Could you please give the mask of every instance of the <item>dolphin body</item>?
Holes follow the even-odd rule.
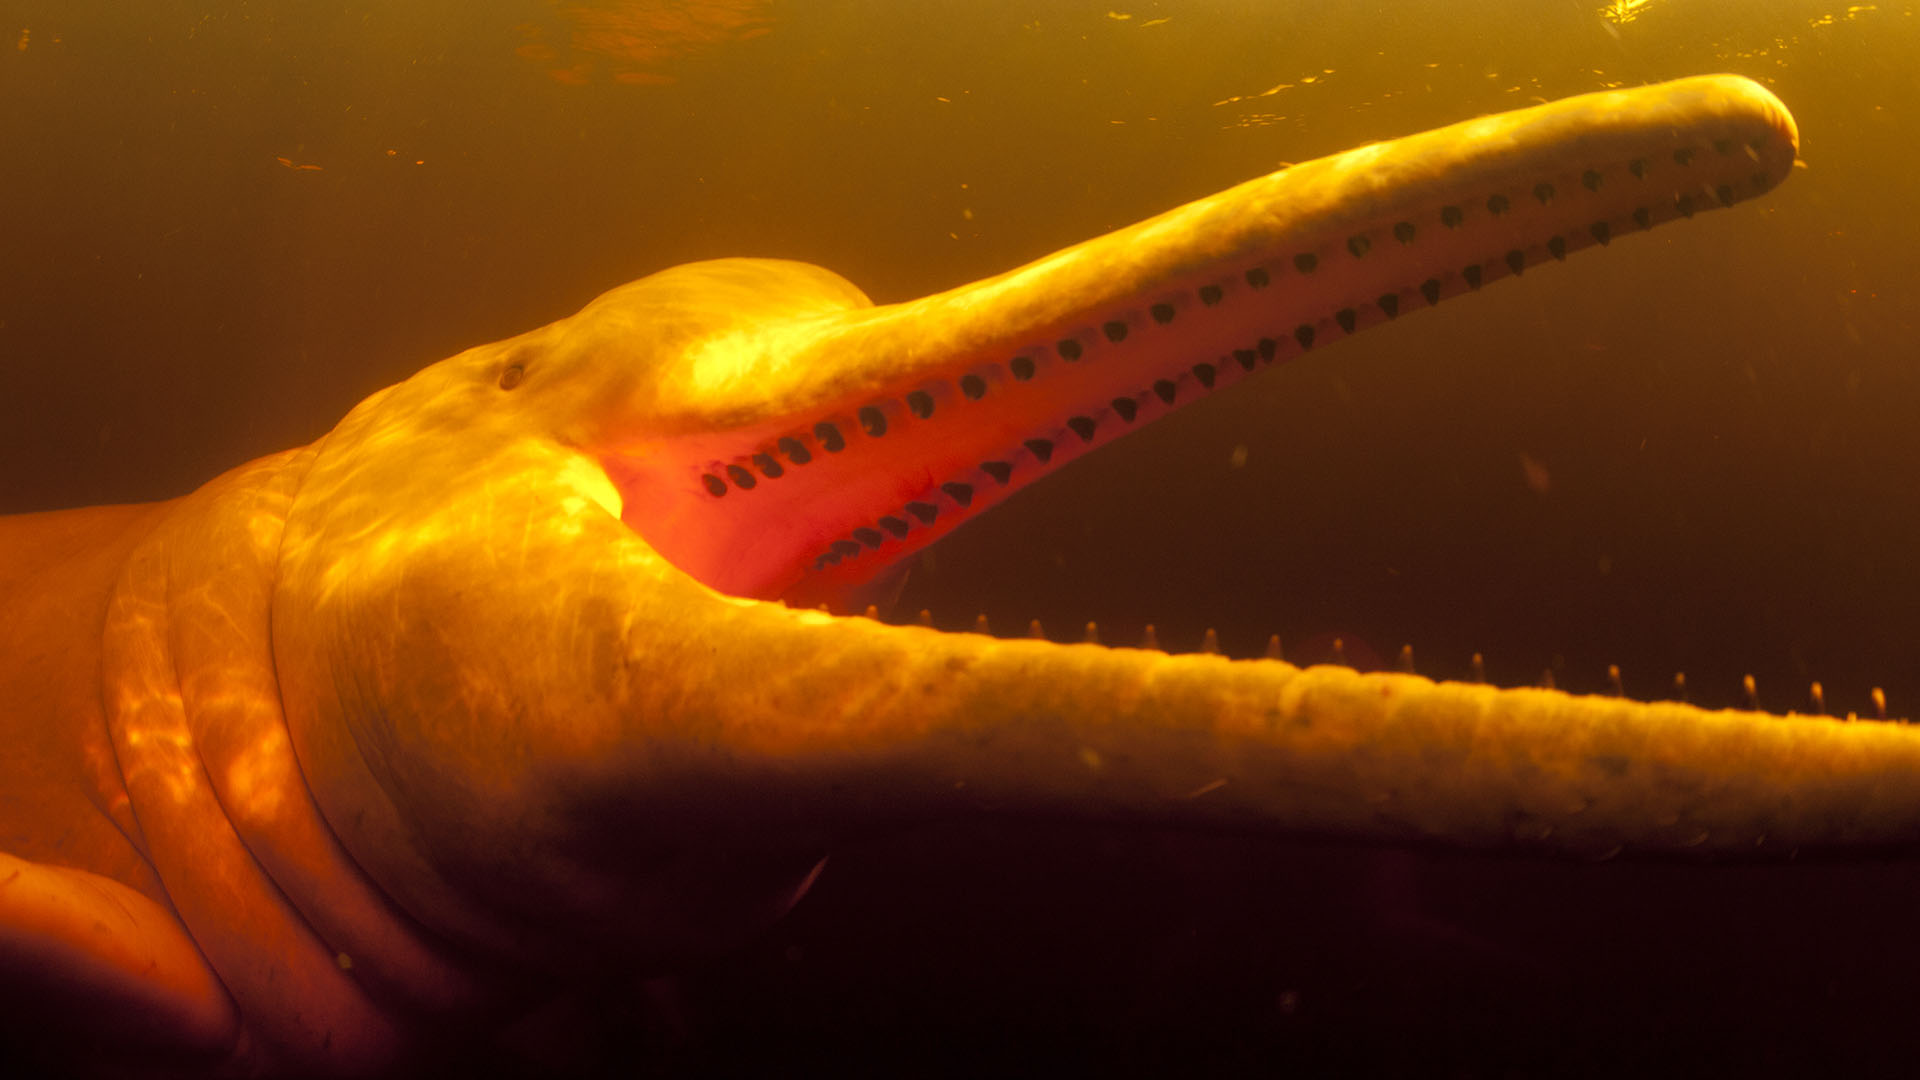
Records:
[[[1920,837],[1920,731],[1897,724],[1733,712],[1250,660],[955,634],[843,615],[876,576],[1013,492],[1166,412],[1378,323],[1670,221],[1762,195],[1789,175],[1798,137],[1786,108],[1750,80],[1718,75],[1543,104],[1293,166],[988,279],[909,303],[875,307],[847,280],[808,264],[738,258],[676,267],[607,292],[571,318],[445,359],[365,400],[318,442],[242,465],[178,500],[0,518],[0,991],[11,1036],[104,1071],[355,1076],[399,1071],[472,1023],[526,1006],[526,986],[612,969],[662,971],[743,942],[784,914],[845,832],[982,813],[1591,855],[1906,850]]]

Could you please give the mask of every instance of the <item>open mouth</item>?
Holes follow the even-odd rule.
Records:
[[[1419,317],[1428,308],[1675,222],[1763,195],[1789,174],[1798,136],[1780,103],[1745,80],[1710,78],[1582,98],[1468,123],[1295,166],[975,284],[908,303],[874,307],[838,280],[772,328],[709,341],[667,397],[687,389],[732,406],[603,458],[626,498],[624,520],[680,568],[728,594],[912,621],[917,609],[891,606],[900,572],[925,549],[1012,495],[1127,434],[1379,325]],[[1345,637],[1336,630],[1296,643],[1236,633],[1229,653],[1417,670],[1409,648]],[[1093,624],[979,626],[943,609],[940,626],[1159,648],[1162,637],[1142,625],[1104,634]],[[669,274],[722,275],[744,296],[795,292],[786,265],[696,264]],[[1642,672],[1633,696],[1691,698],[1685,678],[1650,686]],[[1439,669],[1446,676],[1484,681],[1485,661],[1462,654]],[[1526,673],[1501,669],[1494,682],[1557,685],[1552,663]],[[1573,688],[1618,693],[1626,689],[1618,669],[1599,670]],[[1179,647],[1218,650],[1219,637],[1187,630]],[[1715,704],[1763,705],[1751,682]],[[1825,711],[1818,685],[1799,710]],[[1855,709],[1884,715],[1884,697]]]

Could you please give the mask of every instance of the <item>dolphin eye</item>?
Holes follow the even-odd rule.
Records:
[[[520,384],[524,376],[524,367],[519,364],[513,364],[503,370],[499,379],[499,385],[502,390],[511,390]]]

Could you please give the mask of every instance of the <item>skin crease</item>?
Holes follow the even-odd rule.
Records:
[[[102,992],[134,1004],[90,1013],[106,1064],[352,1074],[386,1071],[469,1017],[506,1015],[616,956],[644,970],[667,970],[749,939],[799,898],[836,835],[982,812],[1597,855],[1901,848],[1912,842],[1920,742],[1906,727],[1734,714],[1259,662],[937,634],[781,605],[832,602],[1004,493],[1184,401],[1370,325],[1656,223],[1761,194],[1787,174],[1796,139],[1783,109],[1753,83],[1721,77],[1580,100],[1296,167],[971,287],[884,309],[815,267],[744,260],[686,266],[611,292],[571,319],[456,356],[370,398],[318,443],[244,465],[174,503],[17,517],[5,522],[8,724],[0,964],[31,1015],[70,1018]],[[970,415],[968,376],[988,386]]]

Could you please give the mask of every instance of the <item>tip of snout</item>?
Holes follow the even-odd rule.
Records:
[[[1751,128],[1748,144],[1772,187],[1787,178],[1798,159],[1799,137],[1797,125],[1789,109],[1771,90],[1752,79],[1741,75],[1721,74],[1680,81],[1675,87],[1695,90],[1718,107],[1714,110],[1726,116],[1738,118]]]

